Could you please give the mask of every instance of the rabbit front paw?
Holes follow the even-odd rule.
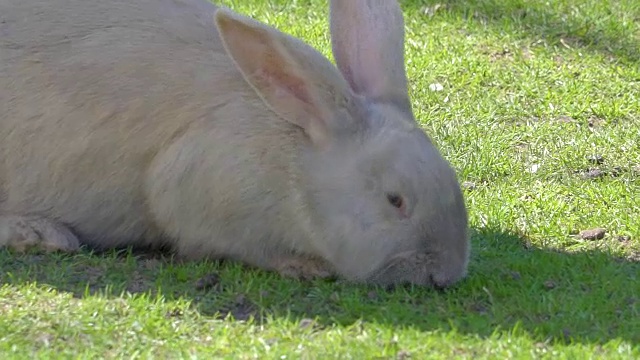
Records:
[[[281,258],[279,260],[275,267],[279,274],[285,277],[301,280],[325,279],[333,277],[335,275],[330,265],[326,261],[313,257],[298,255],[291,255],[291,257]]]
[[[23,252],[29,249],[33,248],[47,252],[61,251],[66,252],[72,252],[77,251],[80,247],[80,243],[77,237],[65,226],[45,218],[33,216],[5,215],[0,215],[0,247],[7,247],[19,252]]]

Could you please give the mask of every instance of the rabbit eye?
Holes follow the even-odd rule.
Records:
[[[387,195],[387,199],[389,203],[393,206],[398,209],[402,209],[404,202],[402,196],[396,193],[388,193]]]

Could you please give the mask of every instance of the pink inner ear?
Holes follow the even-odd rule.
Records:
[[[325,144],[328,137],[328,130],[324,122],[327,118],[327,106],[321,97],[315,92],[313,78],[307,74],[314,69],[307,69],[295,56],[298,50],[295,46],[287,42],[285,38],[274,31],[260,25],[251,25],[246,22],[224,15],[219,15],[218,20],[219,29],[228,53],[235,61],[236,65],[257,93],[268,106],[285,120],[302,128],[310,138],[315,145]]]
[[[251,76],[252,80],[257,86],[263,97],[271,106],[273,110],[287,120],[302,128],[316,146],[322,147],[327,144],[328,135],[324,119],[326,115],[318,98],[314,96],[308,79],[301,75],[302,71],[293,63],[284,59],[287,59],[271,49],[254,55],[256,66]]]
[[[282,71],[282,69],[272,64],[265,64],[265,66],[258,70],[258,74],[255,74],[266,80],[274,89],[275,95],[280,98],[287,96],[293,96],[307,105],[312,105],[312,98],[305,83],[301,78],[294,76]],[[270,62],[270,57],[267,57],[266,62]]]

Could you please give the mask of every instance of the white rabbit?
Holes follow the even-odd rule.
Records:
[[[330,30],[337,68],[310,46],[269,26],[201,0],[0,0],[0,246],[22,249],[32,246],[53,250],[74,251],[82,244],[105,249],[123,246],[171,246],[183,259],[227,258],[301,279],[339,275],[351,281],[389,285],[404,283],[441,287],[449,286],[466,276],[469,251],[467,214],[456,174],[414,120],[408,95],[404,63],[404,34],[402,13],[396,0],[334,0],[330,2]]]

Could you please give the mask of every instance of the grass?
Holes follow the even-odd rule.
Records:
[[[633,0],[448,0],[403,0],[406,21],[408,70],[415,115],[457,170],[463,182],[473,230],[470,277],[445,293],[417,288],[401,288],[391,291],[340,282],[301,282],[282,279],[270,273],[242,268],[239,264],[210,262],[179,264],[168,258],[123,252],[68,255],[13,254],[0,250],[0,353],[4,359],[51,358],[451,358],[640,358],[640,3]],[[222,3],[308,41],[330,58],[325,1],[227,0]],[[608,231],[601,240],[582,240],[579,231],[598,227]],[[430,91],[430,84],[442,84],[442,91]]]

